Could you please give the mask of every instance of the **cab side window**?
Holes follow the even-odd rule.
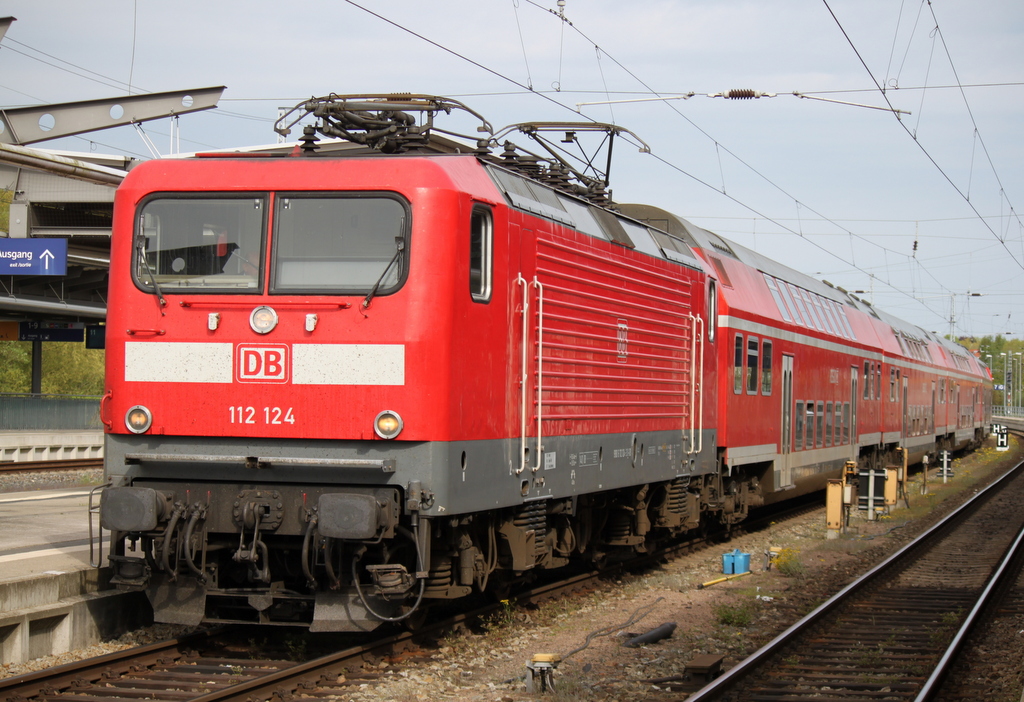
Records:
[[[473,207],[470,226],[470,259],[469,263],[470,281],[470,291],[472,299],[477,302],[490,302],[492,287],[493,253],[493,220],[490,208],[478,204]]]

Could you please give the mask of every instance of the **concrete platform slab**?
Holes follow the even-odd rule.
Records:
[[[102,430],[80,430],[58,431],[0,431],[0,462],[19,462],[103,458],[104,437]]]
[[[109,586],[109,569],[91,567],[88,534],[88,494],[91,488],[70,489],[0,494],[0,611],[0,663],[19,663],[41,656],[82,648],[152,623],[152,609],[143,593],[124,593]]]

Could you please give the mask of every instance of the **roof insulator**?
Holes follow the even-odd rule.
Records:
[[[304,154],[309,154],[314,153],[317,149],[315,128],[311,125],[308,125],[303,128],[303,134],[299,139],[301,151]]]

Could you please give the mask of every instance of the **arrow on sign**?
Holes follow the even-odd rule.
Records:
[[[54,255],[47,249],[39,256],[44,262],[44,267],[47,271],[50,266],[50,262],[54,259]]]

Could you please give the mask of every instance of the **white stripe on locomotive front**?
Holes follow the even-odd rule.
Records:
[[[405,385],[405,346],[400,344],[296,344],[292,346],[293,352],[293,374],[292,383],[296,385]]]
[[[125,342],[125,382],[221,383],[231,383],[233,376],[233,343],[152,342]]]
[[[400,344],[293,344],[292,349],[292,385],[343,385],[400,386],[405,384],[405,346]],[[233,343],[152,342],[125,342],[125,382],[205,383],[231,383],[233,379]]]

